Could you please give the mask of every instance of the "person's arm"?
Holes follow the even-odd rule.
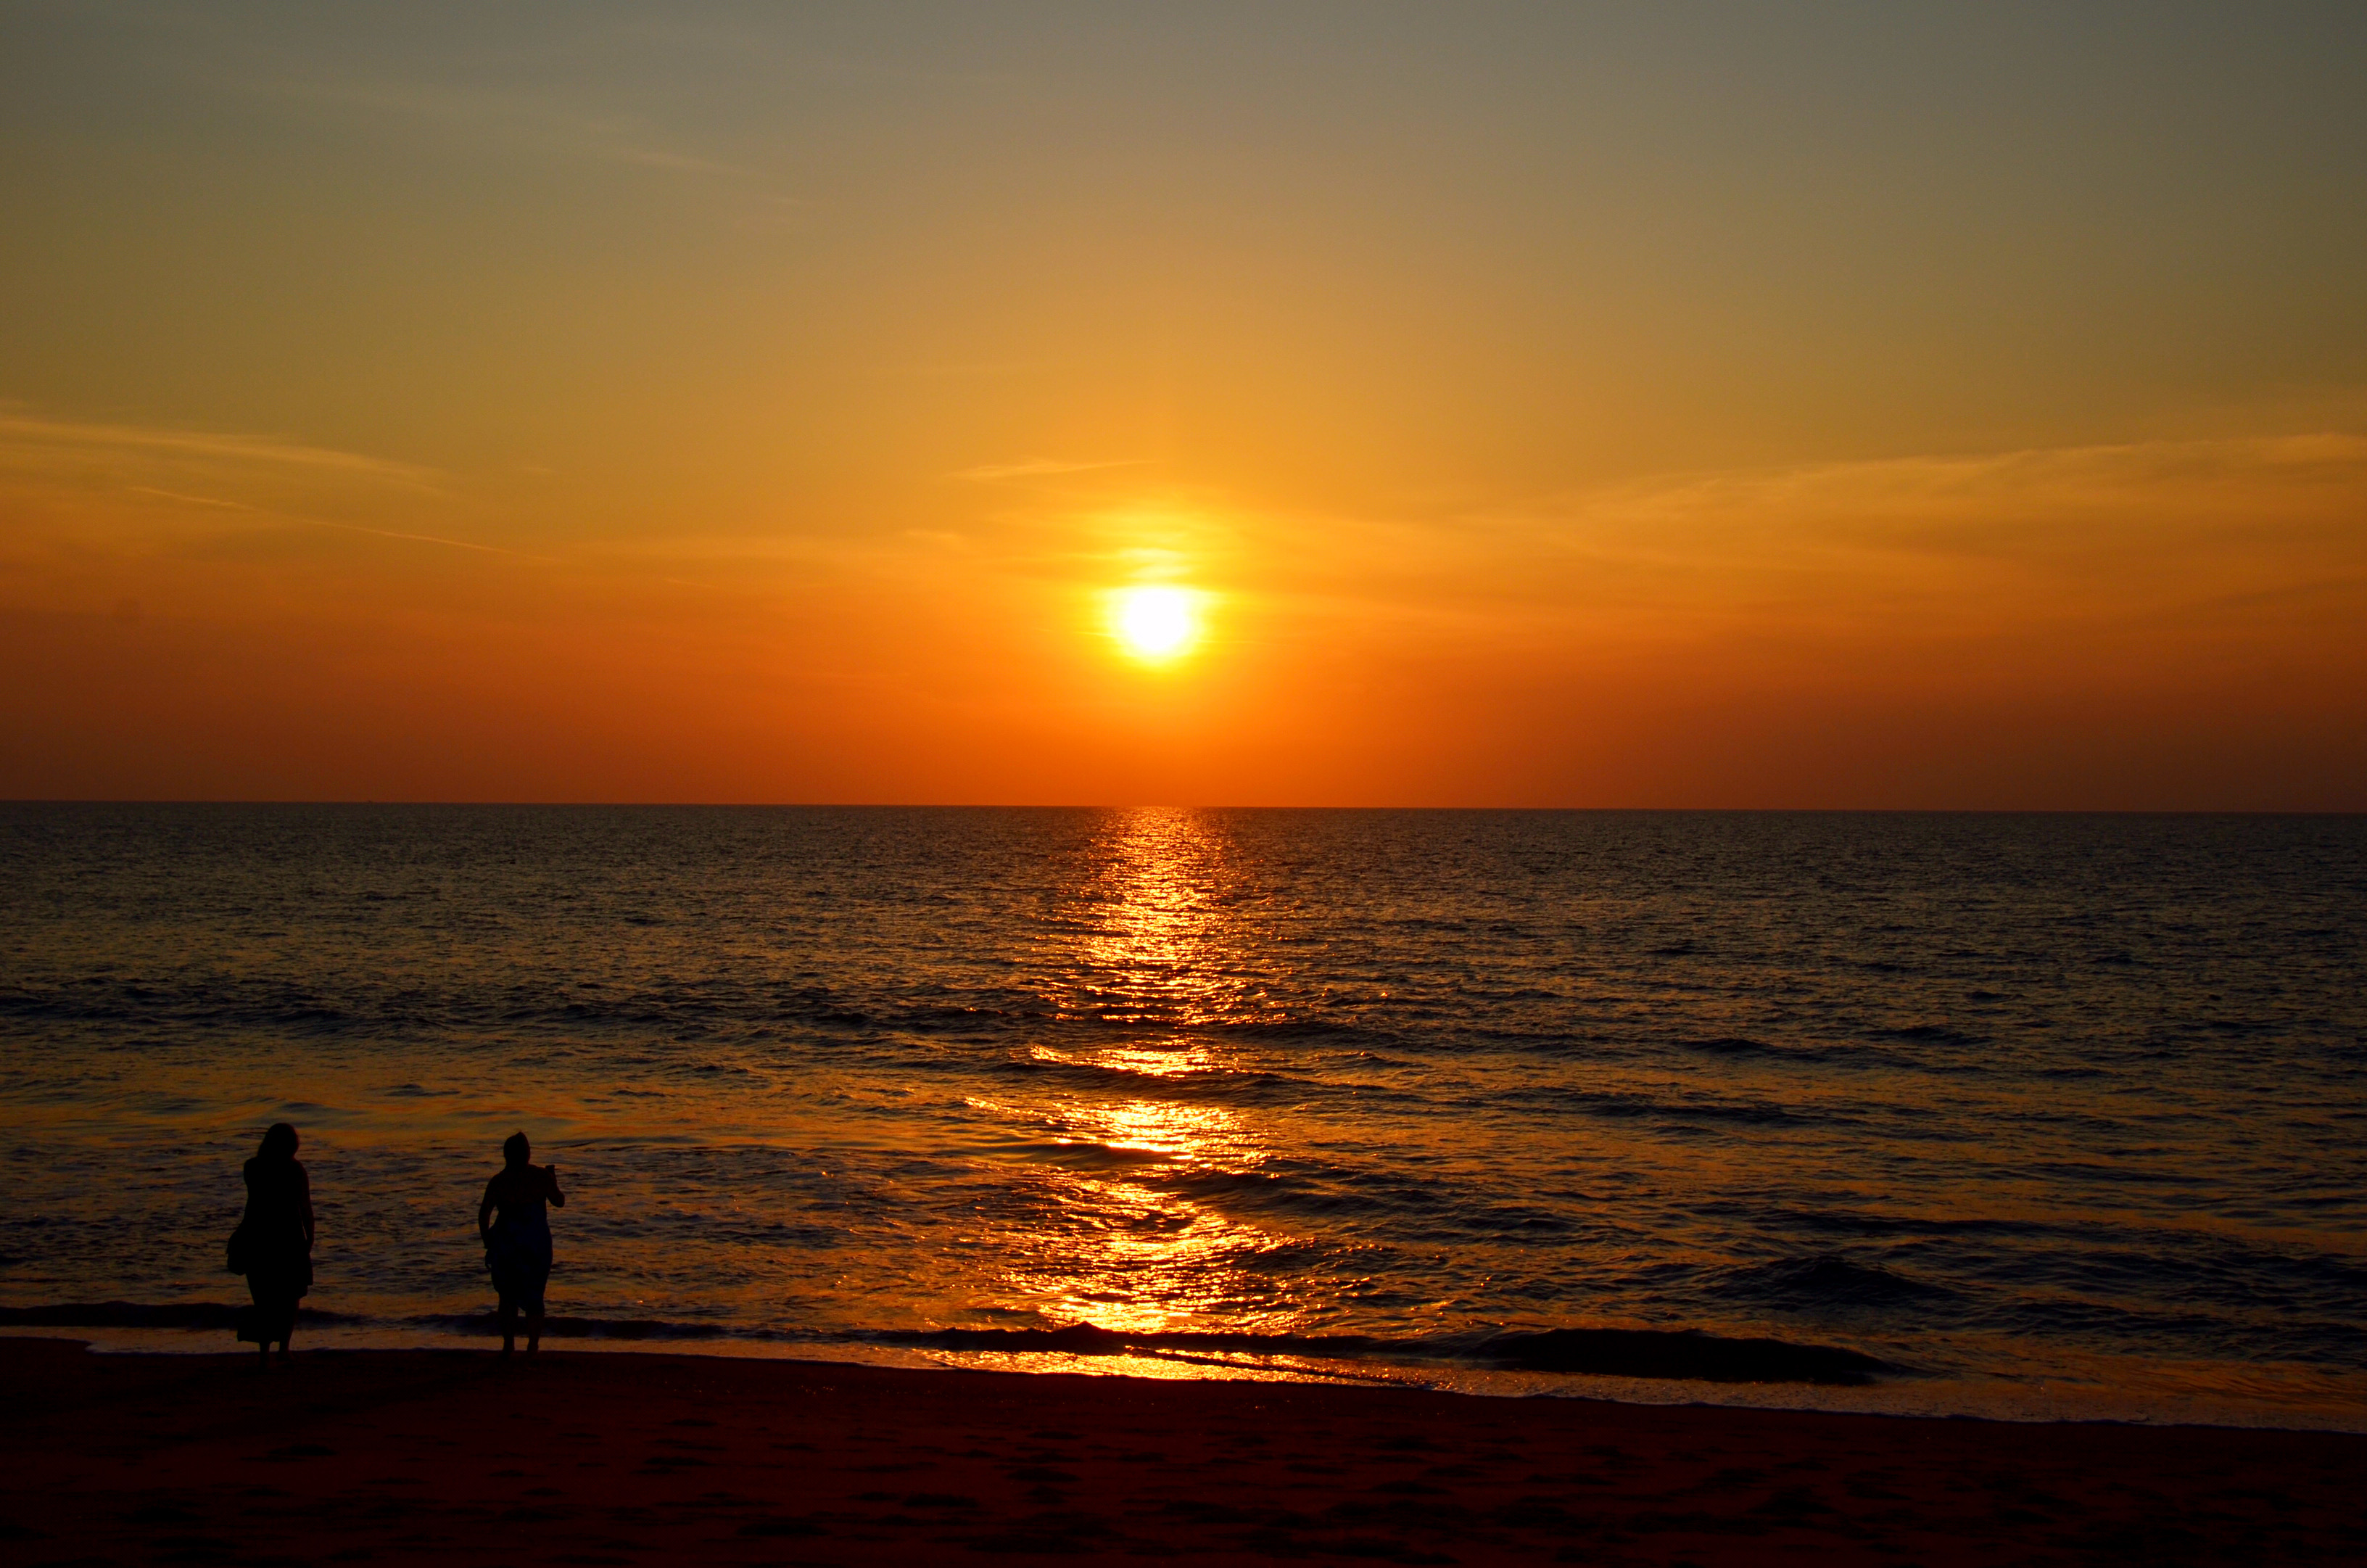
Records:
[[[548,1197],[550,1203],[558,1207],[564,1207],[566,1199],[559,1186],[557,1176],[557,1168],[555,1164],[547,1167],[545,1172],[548,1188]]]
[[[314,1243],[316,1232],[316,1221],[310,1193],[309,1176],[299,1165],[297,1171],[302,1228],[307,1253],[311,1251]]]
[[[497,1177],[488,1183],[480,1209],[477,1221],[481,1244],[490,1246],[490,1220],[496,1205],[496,1191],[499,1178]]]

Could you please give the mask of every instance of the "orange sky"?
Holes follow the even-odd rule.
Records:
[[[889,7],[506,14],[101,6],[0,16],[0,794],[22,797],[2367,809],[2367,26],[2350,7],[2052,9],[1908,17],[1895,8]],[[1198,590],[1202,636],[1168,665],[1129,659],[1109,633],[1108,594],[1150,582]]]

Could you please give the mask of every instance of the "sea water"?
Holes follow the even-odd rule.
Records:
[[[1453,1387],[2036,1416],[2102,1415],[2367,1427],[2367,819],[2280,817],[1110,810],[0,805],[0,1324],[223,1348],[240,1165],[272,1120],[299,1126],[320,1221],[311,1343],[445,1343],[482,1333],[492,1299],[474,1222],[504,1136],[523,1129],[562,1183],[551,1312],[577,1343],[1174,1374],[1371,1378]],[[1601,1378],[1508,1360],[1508,1334],[1609,1326],[1852,1349],[1892,1369],[1857,1387]]]

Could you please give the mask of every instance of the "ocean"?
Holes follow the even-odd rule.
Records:
[[[550,1305],[563,1344],[1160,1375],[1363,1379],[1468,1390],[1994,1415],[2367,1426],[2367,819],[2347,817],[1477,812],[0,804],[0,1332],[68,1332],[114,1346],[226,1348],[240,1165],[272,1120],[299,1127],[321,1221],[305,1345],[481,1343],[492,1301],[473,1220],[504,1135],[523,1129],[565,1187]]]

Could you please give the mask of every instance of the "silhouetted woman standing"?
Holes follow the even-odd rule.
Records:
[[[295,1157],[300,1143],[296,1129],[284,1122],[270,1126],[255,1156],[243,1164],[247,1199],[236,1238],[254,1305],[252,1314],[242,1314],[239,1337],[257,1343],[261,1366],[268,1367],[270,1343],[278,1342],[283,1358],[288,1355],[298,1302],[311,1289],[315,1223],[307,1172]]]
[[[526,1314],[529,1354],[538,1351],[544,1321],[544,1296],[552,1263],[552,1245],[546,1204],[564,1206],[565,1199],[558,1185],[555,1166],[538,1167],[529,1164],[531,1150],[527,1137],[520,1131],[504,1142],[505,1166],[488,1184],[477,1220],[498,1298],[504,1357],[513,1355],[519,1312]]]

